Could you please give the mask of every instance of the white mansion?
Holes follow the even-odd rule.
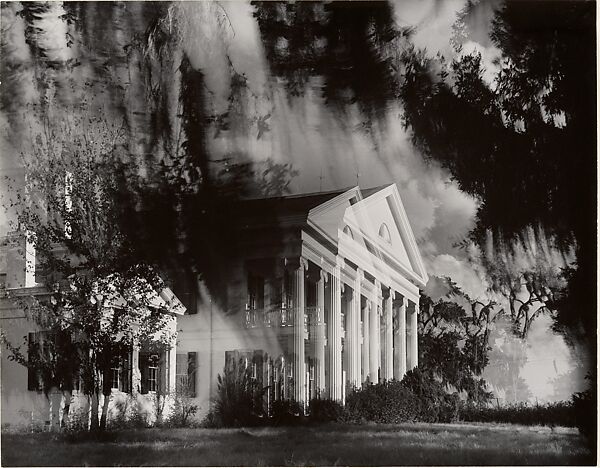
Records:
[[[207,411],[217,388],[217,377],[231,359],[241,360],[252,368],[252,375],[266,390],[264,399],[267,410],[274,399],[290,399],[306,404],[314,397],[329,398],[343,402],[349,387],[360,387],[362,383],[402,378],[406,371],[418,365],[417,328],[419,289],[424,287],[428,278],[396,186],[362,190],[358,187],[343,191],[242,201],[236,214],[238,246],[228,258],[223,260],[218,291],[197,280],[172,281],[171,288],[179,300],[167,289],[162,293],[166,313],[172,313],[178,332],[177,346],[162,356],[154,356],[142,349],[133,351],[112,373],[114,402],[131,395],[149,401],[158,384],[167,392],[174,390],[180,382],[189,382],[203,414]],[[43,397],[31,382],[26,368],[7,360],[6,353],[2,353],[2,423],[17,423],[39,412],[44,418]],[[27,276],[13,251],[12,242],[5,242],[0,248],[0,279],[6,290],[25,294],[36,291],[35,281]],[[0,291],[0,323],[4,332],[18,341],[35,332],[9,299],[3,299]]]

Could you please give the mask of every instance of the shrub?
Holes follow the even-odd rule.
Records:
[[[565,426],[575,426],[576,420],[573,410],[573,405],[569,402],[564,402],[550,403],[542,405],[532,405],[523,402],[494,407],[485,407],[468,404],[462,405],[460,409],[460,419],[469,422],[488,422],[530,425]]]
[[[190,425],[193,418],[199,409],[198,405],[194,403],[193,394],[188,386],[178,386],[173,396],[173,408],[167,420],[167,425],[175,427],[186,427]]]
[[[375,384],[367,384],[361,389],[356,389],[347,394],[344,420],[351,422],[364,422],[368,421],[384,423],[396,423],[417,420],[419,404],[414,394],[398,381],[393,380]]]
[[[272,417],[270,422],[276,425],[294,425],[306,422],[303,409],[300,404],[294,401],[286,400],[275,400],[272,405]]]
[[[342,421],[359,423],[368,421],[382,423],[396,423],[417,421],[430,422],[449,422],[458,420],[460,401],[456,393],[448,394],[444,385],[436,380],[431,373],[416,369],[407,373],[402,381],[391,380],[375,384],[365,384],[362,389],[353,389],[346,398],[346,406],[341,414],[339,414],[337,420]]]
[[[127,395],[126,399],[115,403],[112,417],[108,421],[109,428],[114,429],[125,429],[144,428],[149,427],[148,415],[134,395]]]
[[[458,416],[459,400],[458,395],[448,393],[444,385],[435,378],[432,373],[423,371],[417,368],[407,372],[400,385],[410,391],[416,399],[417,405],[415,420],[426,422],[451,422],[457,420]]]
[[[218,375],[217,396],[214,401],[210,413],[205,420],[205,424],[215,427],[235,427],[258,424],[263,417],[262,398],[264,391],[252,377],[250,368],[246,367],[244,362],[241,358],[238,362],[234,361],[225,366],[223,376]]]
[[[70,410],[67,421],[63,428],[64,432],[84,432],[88,430],[89,422],[89,413],[86,409],[81,407],[79,407]]]
[[[309,406],[309,417],[311,421],[318,422],[325,422],[338,421],[343,417],[344,407],[339,402],[329,399],[325,399],[315,398],[310,401]]]
[[[591,387],[585,391],[575,393],[572,398],[573,414],[575,420],[575,424],[594,452],[595,452],[597,445],[597,394],[596,379],[588,373],[587,379],[591,381]]]

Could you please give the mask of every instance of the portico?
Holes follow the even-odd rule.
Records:
[[[417,315],[419,308],[419,288],[425,285],[427,277],[395,185],[391,185],[366,196],[356,187],[308,211],[306,228],[301,230],[297,255],[273,260],[282,274],[264,280],[264,297],[274,298],[280,290],[281,300],[263,304],[262,308],[247,307],[244,324],[247,329],[266,327],[273,328],[279,336],[288,336],[281,340],[283,352],[280,360],[286,360],[291,372],[281,371],[292,378],[283,383],[289,387],[283,394],[305,404],[314,397],[329,398],[343,402],[346,390],[352,387],[360,388],[363,383],[402,378],[407,371],[418,365]]]

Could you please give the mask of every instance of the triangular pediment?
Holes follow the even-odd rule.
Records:
[[[309,214],[309,222],[345,250],[352,249],[365,258],[374,257],[396,271],[417,286],[424,287],[428,279],[418,247],[398,191],[395,183],[373,192],[364,197],[359,188],[355,187],[312,210]]]
[[[322,204],[310,210],[308,217],[308,222],[315,227],[330,241],[337,244],[339,237],[339,229],[348,208],[363,199],[359,187],[353,187]]]

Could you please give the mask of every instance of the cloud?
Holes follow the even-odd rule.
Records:
[[[428,270],[429,274],[441,277],[449,277],[466,293],[473,299],[483,299],[488,297],[487,287],[487,283],[481,274],[475,269],[471,263],[448,254],[441,254],[428,261]]]
[[[393,2],[395,18],[398,25],[402,27],[411,27],[416,29],[410,39],[417,48],[426,49],[432,57],[439,51],[446,56],[451,55],[453,51],[450,41],[453,32],[452,28],[457,19],[459,13],[466,4],[465,0],[397,0]]]

